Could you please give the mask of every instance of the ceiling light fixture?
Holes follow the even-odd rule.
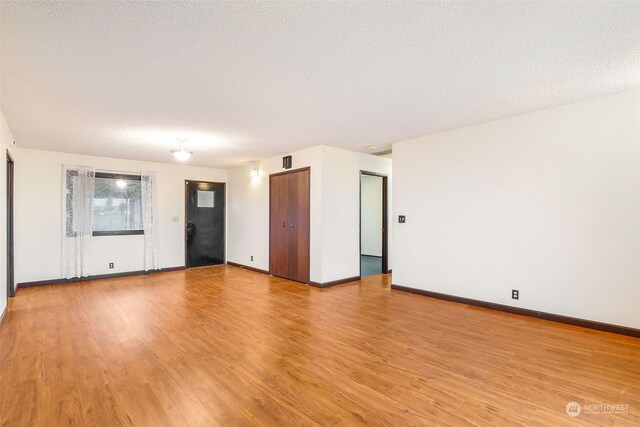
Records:
[[[367,147],[366,146],[367,151],[374,151],[378,148],[377,147],[372,145]]]
[[[170,151],[174,156],[176,160],[181,161],[185,161],[189,159],[193,153],[186,148],[187,141],[186,138],[178,138],[178,147]]]

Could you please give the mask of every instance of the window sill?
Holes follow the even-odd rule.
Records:
[[[144,230],[127,230],[125,231],[94,231],[92,234],[93,237],[108,236],[113,236],[134,235],[144,235]]]

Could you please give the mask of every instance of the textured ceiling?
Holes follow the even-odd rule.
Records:
[[[640,2],[261,2],[1,2],[1,107],[20,147],[169,162],[176,137],[187,137],[195,154],[189,163],[208,166],[228,166],[321,143],[361,151],[371,144],[385,150],[390,143],[430,133],[581,100],[640,85]]]

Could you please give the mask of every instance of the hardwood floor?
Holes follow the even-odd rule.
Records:
[[[0,329],[0,420],[3,425],[19,426],[96,425],[180,426],[241,425],[505,425],[640,425],[640,339],[590,330],[390,290],[389,276],[373,276],[358,282],[320,289],[233,267],[222,266],[141,276],[19,289]],[[582,404],[582,413],[573,419],[564,410],[570,400]],[[619,404],[622,413],[609,413],[591,404]]]

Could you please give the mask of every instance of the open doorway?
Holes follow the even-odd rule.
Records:
[[[7,246],[6,251],[7,260],[6,258],[7,274],[6,280],[7,286],[7,297],[14,297],[14,222],[14,161],[8,151],[6,153],[6,227],[6,242]]]
[[[387,215],[387,176],[369,172],[361,171],[360,180],[360,276],[362,277],[386,273],[388,269]]]

